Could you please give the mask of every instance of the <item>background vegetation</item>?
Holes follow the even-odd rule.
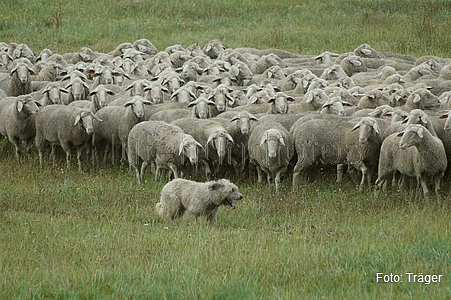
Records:
[[[220,211],[216,228],[208,228],[203,220],[196,226],[166,226],[157,217],[153,210],[164,182],[148,177],[143,186],[138,187],[133,173],[125,167],[105,167],[82,174],[64,168],[64,160],[56,167],[49,165],[39,169],[36,152],[27,162],[16,164],[11,145],[4,141],[0,142],[0,241],[0,298],[45,299],[49,298],[116,299],[131,298],[154,299],[341,299],[447,299],[451,298],[450,185],[446,181],[441,195],[422,202],[416,194],[397,191],[376,195],[371,191],[359,193],[351,183],[335,184],[331,173],[325,172],[305,188],[293,194],[289,178],[283,182],[282,192],[275,195],[271,187],[256,185],[253,179],[233,178],[245,196],[235,211],[225,208]],[[374,1],[331,0],[323,1],[147,1],[143,0],[95,1],[26,1],[6,0],[0,13],[0,41],[27,43],[36,53],[47,47],[59,53],[74,52],[84,46],[103,52],[111,51],[120,43],[148,37],[159,50],[176,43],[185,46],[198,42],[201,46],[216,37],[229,47],[277,48],[303,54],[318,54],[324,51],[347,52],[366,42],[379,51],[389,51],[418,56],[427,55],[450,57],[450,25],[451,4],[447,1],[382,0]],[[443,275],[441,283],[407,283],[406,272]],[[376,272],[403,274],[403,283],[376,283]]]

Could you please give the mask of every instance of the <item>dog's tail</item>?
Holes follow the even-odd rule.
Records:
[[[162,217],[164,213],[164,206],[163,204],[159,202],[158,204],[157,202],[155,209],[156,207],[156,211],[158,215]]]

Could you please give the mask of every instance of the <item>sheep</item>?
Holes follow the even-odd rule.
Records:
[[[276,59],[276,55],[274,54],[267,54],[269,55],[264,55],[260,57],[257,61],[249,63],[249,67],[252,73],[255,74],[261,74],[270,67],[279,65],[279,61]]]
[[[189,161],[190,165],[197,165],[198,161],[198,151],[203,148],[201,144],[194,139],[191,135],[185,134],[181,128],[163,121],[145,121],[138,124],[131,129],[129,134],[127,143],[128,147],[128,163],[134,168],[139,185],[141,185],[144,172],[149,163],[155,162],[157,166],[157,170],[163,166],[169,167],[173,171],[174,178],[178,178],[178,169]],[[157,176],[159,171],[156,171]]]
[[[32,67],[28,64],[24,62],[20,62],[14,63],[13,61],[12,68],[9,72],[10,77],[4,78],[0,83],[0,89],[4,90],[8,96],[16,96],[28,94],[32,92],[32,88],[30,74],[34,74]]]
[[[93,139],[96,147],[107,144],[114,147],[118,144],[122,146],[122,157],[124,160],[126,150],[128,134],[133,127],[138,123],[144,120],[145,113],[144,108],[145,105],[151,105],[150,101],[144,99],[140,96],[132,96],[134,97],[122,106],[106,106],[97,111],[96,116],[103,121],[94,122],[94,126],[96,130]],[[107,145],[105,146],[104,161],[105,161],[109,150]]]
[[[21,95],[16,97],[4,99],[2,100],[0,116],[0,134],[8,138],[15,148],[15,152],[17,160],[20,161],[20,156],[21,156],[19,144],[22,140],[24,142],[26,154],[29,154],[32,143],[35,137],[35,123],[34,116],[38,113],[40,104],[30,95]]]
[[[244,168],[248,161],[248,151],[247,149],[249,136],[255,126],[253,124],[259,120],[255,116],[244,110],[238,113],[234,112],[233,118],[223,118],[219,117],[212,119],[221,123],[229,134],[230,134],[235,143],[231,150],[232,151],[231,156],[232,164],[234,168],[236,174],[241,174],[244,170]]]
[[[133,96],[144,96],[145,92],[144,89],[152,84],[151,83],[149,80],[145,79],[138,79],[136,80],[135,80],[127,86],[127,87],[123,90],[128,92],[128,95]]]
[[[385,139],[382,144],[380,154],[378,170],[378,176],[376,183],[378,188],[385,189],[387,178],[397,171],[404,175],[417,178],[417,188],[422,187],[424,197],[427,199],[429,195],[428,181],[433,179],[435,193],[437,193],[440,187],[440,182],[447,167],[447,162],[445,150],[442,141],[438,138],[433,136],[425,127],[416,124],[412,124],[407,126],[405,130],[399,133],[392,134]]]
[[[36,62],[42,61],[43,62],[47,61],[49,58],[50,57],[55,54],[53,51],[47,48],[43,48],[40,53],[36,59]]]
[[[335,59],[335,58],[339,56],[339,54],[326,51],[315,57],[314,58],[315,61],[317,65],[328,65],[334,63]]]
[[[360,72],[366,72],[367,68],[361,57],[353,55],[351,55],[346,57],[341,60],[340,65],[344,72],[350,77],[354,74]]]
[[[148,100],[155,104],[158,104],[164,101],[164,94],[168,94],[169,90],[166,88],[162,86],[157,82],[151,82],[150,84],[144,87],[143,92],[145,93],[143,97]]]
[[[290,161],[294,154],[292,138],[287,129],[278,123],[269,121],[260,124],[255,127],[249,137],[248,144],[248,149],[250,162],[256,166],[258,177],[258,183],[262,183],[263,172],[266,173],[268,184],[271,184],[271,181],[274,180],[276,193],[280,188],[281,176],[287,171]]]
[[[187,82],[190,81],[197,81],[199,75],[201,75],[204,71],[197,63],[192,61],[187,61],[189,62],[184,63],[180,71],[180,75],[183,80]]]
[[[320,112],[322,114],[334,114],[342,116],[346,116],[346,112],[344,108],[344,106],[352,106],[352,104],[342,100],[341,96],[332,96],[334,97],[329,97],[329,100],[325,104],[324,103]]]
[[[169,57],[172,64],[173,68],[178,68],[182,67],[185,63],[191,59],[192,57],[190,52],[186,50],[182,50],[180,51],[176,51],[172,53],[170,53]]]
[[[188,104],[195,100],[196,98],[196,96],[186,85],[179,88],[171,94],[170,99],[175,102],[183,103],[187,103]],[[169,92],[170,91],[165,88],[164,89]]]
[[[97,87],[100,84],[113,84],[114,82],[114,77],[122,75],[122,73],[115,71],[110,67],[106,66],[101,66],[93,70],[88,71],[88,74],[92,75],[94,80],[93,85],[93,87]]]
[[[284,114],[288,113],[289,107],[288,101],[289,102],[294,102],[295,100],[293,97],[289,96],[282,92],[278,92],[272,97],[267,101],[270,105],[270,107],[268,111],[269,114]]]
[[[41,108],[39,112],[36,116],[36,133],[35,142],[39,152],[39,157],[41,168],[43,164],[43,156],[49,142],[52,144],[53,161],[55,162],[55,145],[60,145],[66,153],[67,169],[69,169],[72,150],[72,146],[76,148],[79,173],[82,172],[81,155],[83,150],[86,146],[90,136],[94,133],[93,120],[102,121],[90,111],[81,109],[77,107],[71,107],[63,105],[50,105]]]
[[[307,175],[306,171],[318,162],[327,165],[341,165],[345,163],[347,154],[345,140],[346,133],[351,131],[353,126],[344,119],[330,118],[322,118],[318,119],[308,120],[304,122],[299,121],[295,122],[290,130],[297,155],[297,161],[293,171],[293,190],[296,190],[299,184],[305,184],[307,179]],[[341,169],[337,167],[337,181],[341,181]]]
[[[24,44],[19,44],[14,50],[12,54],[12,57],[14,60],[20,58],[27,58],[31,63],[35,63],[36,59],[36,56],[34,52],[30,49],[28,45]]]
[[[144,38],[136,40],[133,44],[133,47],[139,51],[149,56],[151,56],[155,55],[158,51],[157,48],[147,39]]]
[[[273,79],[282,80],[286,78],[287,77],[285,74],[285,73],[281,67],[277,65],[276,65],[266,69],[262,74],[261,76],[262,78]]]
[[[206,216],[209,226],[213,226],[216,221],[216,216],[220,206],[224,205],[232,207],[232,210],[236,208],[235,201],[242,199],[243,195],[239,191],[238,187],[226,179],[202,183],[183,179],[176,179],[166,184],[163,188],[161,192],[160,202],[156,204],[156,210],[158,215],[166,221],[173,222],[177,218],[181,217],[186,212],[188,212],[191,223],[196,223],[199,216]]]
[[[209,119],[200,119],[184,118],[173,121],[171,124],[178,126],[186,133],[190,135],[203,146],[205,153],[205,157],[200,158],[203,162],[205,169],[205,175],[208,180],[211,175],[211,171],[210,164],[215,167],[215,173],[217,173],[219,166],[223,165],[224,162],[231,164],[231,160],[225,161],[225,159],[231,159],[231,148],[234,143],[233,139],[227,131],[219,122]]]
[[[380,149],[382,142],[382,135],[377,120],[371,117],[364,117],[355,125],[349,133],[345,133],[346,159],[348,166],[348,172],[353,168],[361,171],[362,175],[358,190],[362,191],[366,182],[370,186],[372,183],[372,175],[376,172]]]
[[[216,106],[215,102],[209,100],[204,96],[200,96],[195,100],[189,103],[188,106],[190,109],[192,106],[192,112],[191,117],[194,118],[198,118],[202,119],[211,118],[210,106],[211,107],[212,107]]]
[[[210,113],[211,117],[214,117],[223,112],[227,110],[225,109],[231,104],[229,103],[234,101],[232,97],[231,99],[230,93],[234,90],[233,89],[223,84],[221,84],[212,90],[208,97],[208,100],[213,101],[216,105],[210,108]]]
[[[101,108],[106,106],[108,102],[108,95],[112,96],[116,94],[112,90],[108,89],[102,84],[94,88],[88,95],[89,100],[77,100],[70,103],[69,106],[76,106],[85,109],[87,109],[95,113]]]
[[[323,89],[314,89],[307,92],[299,103],[290,104],[289,111],[293,113],[297,113],[311,111],[316,111],[321,108],[325,104],[329,102],[329,98],[326,94]]]
[[[341,78],[345,78],[349,77],[345,72],[341,66],[337,64],[334,64],[327,68],[326,68],[320,76],[321,77],[318,78],[323,79],[330,81],[333,80],[337,80]]]
[[[89,93],[89,86],[83,80],[78,77],[74,77],[65,87],[69,92],[67,97],[63,97],[63,103],[67,105],[73,101],[78,100],[85,100],[87,97]]]
[[[48,61],[42,64],[45,64],[37,75],[31,76],[31,81],[56,81],[58,73],[58,69],[61,69],[62,67],[61,65],[53,61]]]
[[[234,85],[240,86],[244,86],[244,81],[246,80],[250,80],[254,77],[252,72],[246,64],[242,62],[235,63],[237,64],[232,65],[229,71],[224,73],[228,73],[230,74],[233,81]]]
[[[61,94],[62,93],[68,94],[70,92],[68,90],[60,86],[60,84],[56,82],[49,82],[41,92],[43,96],[40,101],[40,104],[43,106],[54,104],[58,104],[62,103],[62,99]]]

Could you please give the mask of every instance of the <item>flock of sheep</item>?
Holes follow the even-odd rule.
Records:
[[[451,83],[451,60],[432,56],[416,58],[408,55],[378,52],[365,43],[351,52],[340,54],[325,52],[315,56],[295,54],[276,49],[227,48],[218,40],[212,40],[202,48],[196,44],[186,47],[174,45],[160,51],[146,38],[130,43],[122,43],[109,53],[100,53],[84,46],[78,52],[59,54],[45,48],[38,55],[25,44],[0,43],[0,134],[14,143],[17,160],[21,159],[21,148],[29,153],[33,142],[37,149],[41,165],[50,152],[54,160],[58,154],[57,145],[64,150],[69,168],[72,152],[76,151],[79,171],[84,163],[105,164],[116,163],[118,158],[127,162],[135,171],[138,183],[142,183],[146,168],[150,165],[157,176],[168,173],[169,179],[201,175],[203,179],[256,173],[259,184],[265,179],[279,191],[281,180],[291,177],[293,190],[314,179],[312,169],[328,165],[336,167],[337,180],[341,182],[346,174],[362,189],[370,185],[383,190],[389,184],[397,188],[421,187],[426,198],[432,188],[436,193],[448,168],[447,162],[451,155],[450,117]]]

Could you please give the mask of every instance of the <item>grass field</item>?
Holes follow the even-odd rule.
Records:
[[[36,151],[29,160],[17,165],[10,143],[0,141],[0,241],[0,299],[451,299],[451,206],[449,177],[444,183],[442,193],[426,202],[414,192],[392,191],[376,195],[370,190],[361,193],[347,180],[342,184],[334,183],[333,175],[327,172],[296,193],[291,192],[290,178],[284,179],[281,192],[275,194],[272,187],[257,185],[252,179],[232,178],[245,196],[236,210],[224,208],[219,212],[216,226],[210,229],[202,219],[199,225],[189,226],[182,221],[171,227],[159,220],[154,209],[165,181],[156,181],[148,174],[142,187],[138,187],[134,174],[125,167],[108,166],[97,169],[90,168],[83,174],[65,168],[63,159],[56,168],[49,164],[40,170]],[[351,51],[361,43],[368,43],[379,51],[388,51],[418,56],[427,55],[450,57],[451,4],[447,1],[337,1],[159,1],[77,1],[77,5],[60,1],[21,1],[7,0],[0,13],[0,41],[25,43],[38,53],[45,46],[59,53],[76,51],[85,45],[102,52],[112,51],[119,43],[148,37],[159,50],[176,43],[185,46],[198,42],[201,46],[216,37],[229,47],[279,48],[302,54],[318,54],[324,51],[343,52]]]

